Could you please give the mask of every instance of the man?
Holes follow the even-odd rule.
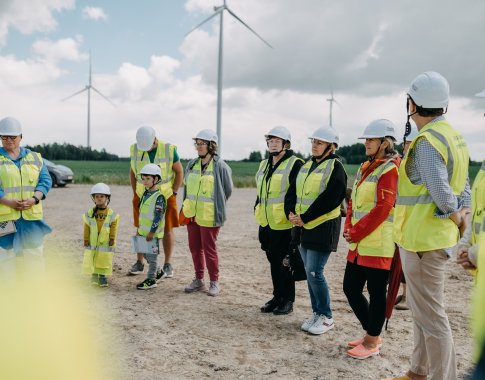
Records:
[[[139,227],[139,210],[140,200],[144,191],[144,187],[141,181],[140,171],[146,164],[153,163],[159,166],[161,170],[160,190],[167,201],[167,206],[165,218],[165,231],[162,241],[165,257],[163,269],[157,273],[157,280],[166,277],[173,277],[173,269],[171,263],[171,259],[174,247],[174,237],[173,228],[179,226],[178,219],[178,212],[176,200],[177,192],[183,181],[183,168],[176,150],[176,146],[157,139],[155,130],[151,127],[147,126],[143,126],[137,130],[136,139],[137,142],[130,147],[130,181],[133,191],[133,207],[134,223],[135,227]],[[128,273],[134,275],[142,273],[144,268],[142,253],[137,253],[137,260]]]
[[[456,380],[456,358],[451,330],[444,306],[444,280],[446,263],[463,230],[466,226],[466,215],[470,206],[470,192],[468,182],[468,172],[469,156],[463,136],[442,116],[447,110],[449,98],[449,85],[446,79],[438,73],[429,71],[416,77],[409,88],[407,95],[408,122],[411,117],[419,131],[418,135],[412,142],[399,170],[398,192],[394,217],[394,238],[399,247],[403,270],[407,284],[407,301],[413,316],[414,328],[414,347],[411,359],[411,366],[406,374],[394,379],[411,380]]]

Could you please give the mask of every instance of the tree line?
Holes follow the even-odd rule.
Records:
[[[31,150],[40,153],[44,158],[52,160],[75,160],[98,161],[119,161],[120,159],[117,155],[108,153],[104,148],[100,151],[81,146],[76,146],[66,143],[62,144],[55,143],[51,144],[46,144],[27,146],[25,147]]]

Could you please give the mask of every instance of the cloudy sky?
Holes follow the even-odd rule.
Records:
[[[400,136],[404,132],[406,88],[415,76],[426,70],[438,71],[449,79],[452,96],[447,117],[465,135],[473,160],[481,160],[485,155],[485,100],[473,96],[485,89],[485,1],[475,0],[460,3],[449,0],[410,1],[346,0],[227,0],[227,6],[274,47],[269,48],[226,12],[224,18],[224,86],[222,120],[222,156],[228,159],[242,159],[254,150],[265,150],[264,134],[273,126],[284,125],[292,132],[294,149],[304,152],[309,151],[308,136],[314,129],[329,124],[329,96],[332,88],[339,105],[334,106],[333,125],[339,131],[342,145],[353,144],[367,123],[376,118],[388,118],[396,124]],[[216,129],[218,16],[185,38],[186,33],[212,13],[214,6],[222,4],[222,0],[144,0],[140,2],[124,0],[0,0],[0,116],[13,116],[21,121],[24,131],[24,144],[60,142],[85,145],[87,130],[87,92],[61,102],[63,98],[83,89],[88,82],[89,51],[92,55],[92,85],[113,102],[116,108],[94,92],[91,99],[91,146],[127,157],[138,126],[153,125],[161,139],[177,144],[182,158],[194,155],[191,138],[202,128]]]

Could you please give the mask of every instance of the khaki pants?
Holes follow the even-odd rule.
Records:
[[[429,380],[456,380],[456,359],[451,329],[444,307],[444,281],[445,267],[448,257],[443,250],[430,251],[417,253],[400,248],[401,261],[407,285],[407,301],[413,316],[414,328],[414,347],[411,359],[411,371],[420,375],[427,375]]]

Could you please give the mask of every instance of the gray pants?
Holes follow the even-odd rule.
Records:
[[[145,253],[144,256],[147,261],[148,265],[148,267],[147,278],[155,280],[156,279],[156,275],[158,268],[158,254],[150,253]]]

